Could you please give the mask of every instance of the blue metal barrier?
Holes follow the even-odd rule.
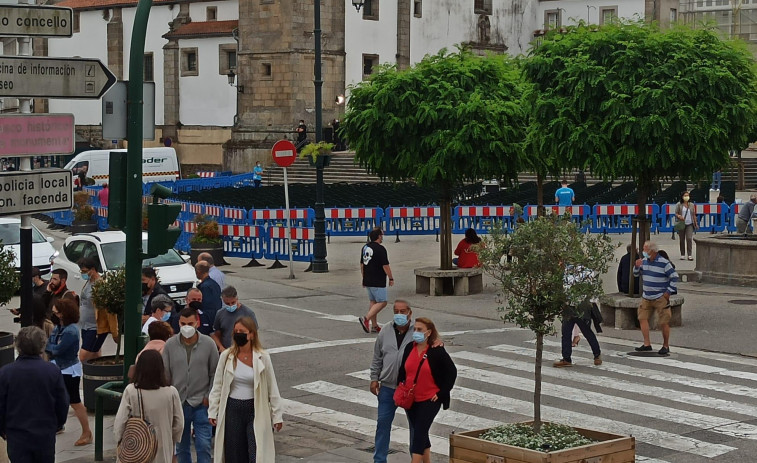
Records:
[[[293,227],[289,229],[282,227],[270,227],[267,231],[268,235],[265,250],[265,259],[273,259],[288,260],[290,251],[292,252],[292,259],[295,261],[310,262],[313,258],[314,236],[315,235],[314,228],[298,227]],[[291,249],[287,247],[287,230],[291,230]]]
[[[409,235],[421,235],[438,234],[440,227],[440,207],[436,206],[428,206],[424,207],[387,207],[384,214],[385,232],[394,234],[399,238],[400,234]]]
[[[452,232],[458,234],[463,234],[468,228],[472,228],[478,233],[487,235],[492,228],[497,228],[509,232],[513,230],[518,217],[513,206],[503,206],[459,206],[455,207],[453,217],[453,225]]]
[[[706,231],[721,232],[728,229],[728,216],[730,209],[728,205],[724,203],[702,204],[693,204],[696,215],[698,228],[699,231]],[[677,221],[675,214],[677,204],[664,204],[659,214],[659,225],[657,230],[661,232],[672,232]]]
[[[560,206],[556,205],[547,205],[544,206],[546,214],[556,214],[561,216],[567,213],[570,215],[572,221],[581,226],[582,230],[586,230],[589,227],[587,222],[591,216],[591,207],[587,205]],[[531,220],[538,216],[538,206],[534,205],[528,205],[524,207],[524,213],[526,220]]]
[[[638,206],[629,204],[619,204],[617,205],[595,205],[593,209],[591,232],[596,233],[629,233],[632,231],[633,219],[637,216]],[[653,233],[659,230],[659,206],[656,204],[646,204],[646,214],[650,217],[651,221],[650,231]]]
[[[266,243],[268,235],[262,227],[257,226],[241,225],[224,224],[219,226],[219,231],[223,239],[224,251],[224,256],[235,257],[242,257],[259,259],[264,257]]]
[[[383,210],[379,208],[325,208],[325,227],[327,235],[332,236],[365,236],[376,227],[382,226]]]
[[[258,226],[271,227],[284,227],[287,225],[286,216],[286,209],[254,209],[249,211],[249,218],[251,223]],[[293,227],[312,227],[315,215],[315,211],[311,208],[305,209],[290,209],[290,222]]]

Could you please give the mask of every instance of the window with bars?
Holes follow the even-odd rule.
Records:
[[[145,82],[154,82],[154,57],[152,52],[144,52],[143,74],[143,78]]]
[[[181,76],[197,76],[199,73],[198,50],[195,46],[195,48],[187,48],[181,49]]]
[[[492,15],[492,0],[474,0],[474,14],[481,14]]]

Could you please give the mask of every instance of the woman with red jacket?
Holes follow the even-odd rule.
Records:
[[[481,242],[481,239],[473,228],[468,228],[465,232],[465,238],[460,241],[454,252],[454,253],[458,258],[453,259],[453,264],[457,265],[458,268],[472,268],[480,266],[478,255],[471,247]]]
[[[439,336],[434,324],[430,319],[421,317],[415,320],[413,342],[408,344],[404,351],[402,362],[398,377],[398,384],[406,380],[412,382],[416,378],[414,404],[406,411],[411,433],[410,451],[412,459],[410,463],[430,463],[430,448],[429,429],[441,406],[446,410],[450,406],[450,392],[456,380],[457,370],[452,360],[442,345],[432,347]]]

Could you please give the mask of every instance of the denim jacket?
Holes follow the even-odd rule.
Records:
[[[50,337],[46,346],[46,351],[51,354],[51,359],[54,359],[58,367],[62,370],[72,366],[79,362],[78,356],[79,348],[79,330],[76,324],[70,324],[63,327],[59,325],[55,327]]]

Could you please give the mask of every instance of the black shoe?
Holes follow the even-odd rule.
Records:
[[[658,352],[658,354],[662,356],[666,356],[669,355],[669,351],[670,352],[668,348],[663,346]]]
[[[643,345],[635,348],[635,351],[642,352],[651,351],[653,350],[651,345]]]

